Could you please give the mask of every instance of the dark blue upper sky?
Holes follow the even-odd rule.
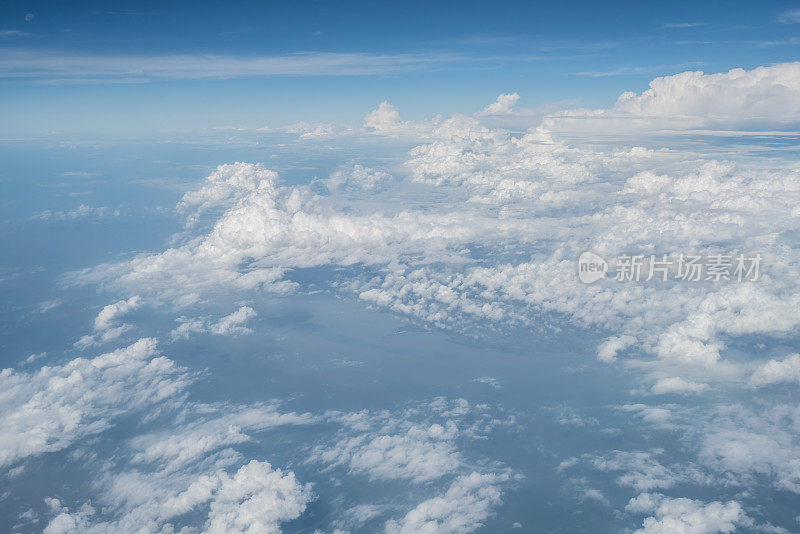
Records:
[[[407,117],[480,109],[502,92],[518,91],[524,108],[562,100],[585,106],[609,106],[623,90],[642,91],[653,77],[688,70],[718,71],[796,60],[800,49],[800,3],[784,2],[609,2],[441,2],[437,3],[245,2],[25,2],[7,2],[0,6],[0,111],[3,137],[36,136],[51,132],[125,135],[229,125],[276,126],[298,121],[356,121],[383,100],[390,100]]]

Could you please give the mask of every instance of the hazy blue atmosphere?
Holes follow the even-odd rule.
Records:
[[[622,532],[659,533],[800,532],[800,3],[532,3],[148,2],[28,2],[0,4],[0,365],[0,532],[95,533],[106,532],[315,533]],[[601,270],[589,279],[587,261]]]

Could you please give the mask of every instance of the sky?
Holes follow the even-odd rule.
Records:
[[[788,3],[449,3],[396,5],[375,3],[6,3],[0,6],[0,454],[0,533],[142,533],[466,534],[473,533],[800,533],[800,62],[797,55],[800,5]]]
[[[653,77],[687,70],[722,71],[794,60],[798,44],[795,6],[786,2],[673,2],[654,4],[627,2],[498,2],[488,6],[481,2],[401,3],[276,2],[194,3],[191,9],[179,2],[115,3],[112,10],[106,2],[30,2],[5,2],[0,9],[0,93],[3,137],[40,137],[54,134],[90,136],[141,137],[223,126],[280,127],[300,121],[355,122],[384,99],[402,108],[411,118],[476,110],[500,93],[519,92],[522,106],[534,108],[557,102],[572,106],[607,107],[625,90],[643,90]]]

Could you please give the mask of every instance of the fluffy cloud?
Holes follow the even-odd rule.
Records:
[[[130,325],[124,324],[114,325],[114,323],[119,317],[137,309],[141,303],[141,299],[137,294],[126,300],[121,300],[106,306],[100,311],[94,321],[94,333],[83,336],[75,343],[75,347],[83,349],[96,345],[107,343],[120,337],[123,333],[131,328]]]
[[[216,291],[304,291],[293,271],[314,267],[333,289],[431,326],[456,330],[472,336],[520,329],[541,331],[568,322],[604,341],[596,348],[598,359],[631,370],[644,395],[713,392],[722,396],[750,394],[750,387],[798,380],[796,355],[754,360],[749,343],[754,335],[770,346],[795,334],[800,324],[799,246],[800,168],[791,159],[750,157],[732,152],[718,159],[694,150],[588,147],[558,139],[556,127],[594,123],[605,129],[618,121],[650,132],[665,127],[736,127],[762,121],[797,120],[796,64],[717,74],[689,73],[658,79],[641,95],[625,94],[613,110],[567,113],[519,136],[487,125],[485,118],[462,116],[418,122],[402,121],[396,109],[385,103],[367,117],[364,127],[376,134],[416,136],[423,140],[392,173],[355,166],[306,186],[284,186],[276,174],[260,166],[240,163],[218,167],[198,190],[186,194],[179,208],[187,217],[187,231],[173,248],[80,273],[75,279],[98,281],[116,291],[181,307]],[[712,475],[733,485],[764,476],[776,487],[796,492],[800,478],[794,457],[797,447],[790,431],[796,417],[782,408],[784,419],[725,413],[707,406],[688,413],[676,405],[648,406],[633,403],[623,408],[636,424],[681,434],[701,473],[635,451],[606,454],[596,468],[615,475],[621,485],[644,491],[700,483]],[[448,519],[450,502],[466,502],[480,491],[459,491],[452,477],[467,477],[457,442],[471,432],[450,406],[456,431],[431,416],[402,426],[373,415],[342,414],[344,429],[335,440],[314,449],[314,461],[375,481],[404,480],[414,483],[454,483],[451,499],[425,501],[411,516],[393,521],[388,527],[442,529],[484,521]],[[669,254],[760,253],[764,259],[760,280],[747,282],[614,281],[610,278],[587,286],[576,280],[576,257],[589,249],[609,260],[613,277],[620,253]],[[743,524],[732,505],[653,497],[644,529],[678,527],[702,533],[711,525]],[[242,429],[211,433],[210,451],[240,442],[250,436]],[[203,318],[186,321],[175,332],[213,331],[213,322]],[[512,111],[510,97],[489,106],[495,111]],[[233,315],[227,326],[242,328],[247,311]],[[490,492],[480,502],[494,502]]]
[[[407,480],[417,483],[429,482],[464,470],[464,460],[458,448],[458,441],[484,435],[495,425],[508,423],[491,416],[484,407],[473,407],[463,399],[452,401],[440,398],[396,414],[385,412],[374,414],[365,411],[354,414],[331,413],[328,417],[344,425],[337,442],[316,447],[310,457],[309,462],[326,464],[328,468],[345,467],[349,473],[366,475],[372,480]]]
[[[398,435],[364,435],[343,439],[331,447],[319,448],[311,458],[333,466],[346,465],[351,473],[363,473],[374,479],[408,479],[418,483],[439,478],[446,474],[456,471],[461,466],[461,457],[451,440],[457,430],[452,422],[447,428],[434,424],[426,428],[413,427],[404,434]]]
[[[708,389],[708,384],[699,383],[686,380],[680,377],[665,377],[657,380],[650,390],[656,394],[679,394],[698,393]]]
[[[590,133],[601,135],[629,132],[666,131],[677,134],[693,129],[709,128],[724,129],[794,128],[800,121],[800,62],[758,67],[751,70],[736,68],[727,72],[708,74],[696,70],[657,78],[651,81],[648,89],[641,93],[624,92],[611,109],[587,110],[571,110],[553,114],[543,121],[544,129],[551,132]]]
[[[598,348],[597,354],[597,358],[602,361],[609,363],[615,361],[618,353],[619,352],[635,344],[637,340],[632,336],[625,335],[621,336],[613,336],[604,341]]]
[[[248,306],[243,306],[234,312],[221,318],[215,322],[202,319],[188,319],[184,317],[177,318],[181,324],[170,332],[171,339],[186,339],[193,333],[200,333],[209,332],[216,335],[227,336],[241,335],[251,333],[253,330],[243,325],[250,319],[257,316],[257,312]]]
[[[308,462],[328,465],[326,469],[344,468],[349,475],[366,475],[371,482],[401,480],[415,484],[418,489],[415,494],[423,494],[433,488],[436,495],[416,505],[401,517],[387,521],[385,526],[386,532],[432,532],[452,533],[471,532],[481,526],[482,522],[493,514],[494,507],[499,504],[502,489],[516,478],[510,471],[494,464],[491,469],[476,468],[476,461],[466,459],[459,446],[465,439],[484,439],[496,426],[513,425],[513,419],[498,419],[487,406],[472,406],[463,399],[450,400],[438,398],[431,402],[419,404],[398,412],[329,413],[328,418],[343,425],[338,440],[318,446],[312,452]],[[369,516],[360,520],[354,517],[335,523],[341,526],[350,526],[392,512],[385,507],[370,506],[359,510],[359,516]],[[402,508],[395,503],[394,511]]]
[[[800,62],[755,68],[749,71],[737,68],[724,73],[708,74],[699,71],[682,73],[671,76],[659,77],[650,82],[649,89],[640,94],[624,93],[614,106],[615,110],[637,116],[650,117],[701,117],[711,120],[726,119],[739,121],[745,119],[797,120],[800,116]]]
[[[498,96],[497,100],[482,111],[479,115],[489,115],[508,114],[512,112],[513,108],[519,99],[519,94],[515,93],[508,94],[502,94]]]
[[[402,123],[400,119],[400,115],[396,108],[385,101],[380,104],[378,108],[368,114],[364,120],[364,126],[368,128],[372,128],[378,131],[396,130],[402,127]]]
[[[390,174],[382,171],[378,171],[356,164],[350,169],[340,169],[332,173],[329,178],[321,181],[329,191],[350,191],[354,190],[375,191],[383,190],[386,186],[392,182],[393,178]]]
[[[191,377],[167,357],[157,355],[155,339],[144,338],[127,347],[89,359],[78,358],[60,366],[46,366],[33,373],[22,373],[6,368],[0,374],[0,466],[8,466],[28,457],[63,449],[83,437],[99,433],[113,424],[114,417],[127,411],[140,410],[174,397],[183,391],[191,381]]]
[[[635,452],[619,451],[614,451],[611,455],[590,457],[593,465],[597,469],[604,472],[622,472],[615,481],[620,485],[632,487],[638,491],[650,491],[654,489],[668,489],[679,483],[691,482],[701,484],[711,480],[696,467],[692,465],[675,465],[665,466],[656,458],[665,452],[660,449],[652,451],[639,451]]]
[[[300,287],[286,277],[295,268],[353,266],[352,277],[337,284],[338,289],[355,292],[361,299],[442,328],[472,328],[486,320],[505,325],[531,325],[549,314],[564,314],[583,327],[604,328],[609,335],[597,355],[611,362],[624,347],[658,356],[658,361],[639,365],[656,393],[697,393],[716,382],[744,381],[745,370],[723,358],[724,337],[754,334],[779,335],[793,331],[800,323],[796,310],[800,303],[792,238],[800,194],[799,169],[781,162],[769,167],[742,162],[686,161],[683,154],[635,148],[602,152],[549,141],[533,131],[521,137],[481,126],[474,118],[446,119],[432,133],[433,141],[413,149],[405,165],[410,175],[386,192],[372,186],[378,173],[357,167],[350,173],[357,184],[347,196],[319,194],[312,186],[283,187],[276,174],[257,165],[238,164],[219,167],[199,190],[186,194],[179,207],[187,214],[190,227],[198,223],[203,213],[219,213],[207,231],[175,248],[82,273],[80,279],[101,281],[115,288],[179,304],[211,289],[289,291]],[[610,259],[624,252],[710,255],[721,252],[759,252],[765,258],[760,281],[745,283],[618,283],[609,279],[587,287],[575,277],[575,258],[589,248]],[[335,172],[329,184],[347,183],[351,179]],[[419,199],[420,186],[437,200],[433,203]],[[192,323],[179,327],[189,331],[209,327]]]
[[[471,532],[482,526],[484,521],[491,516],[493,507],[501,502],[501,491],[497,483],[508,482],[508,475],[484,474],[473,472],[455,480],[444,494],[424,501],[410,511],[401,520],[391,520],[386,523],[386,532],[390,534],[454,534]]]
[[[127,300],[124,300],[105,306],[99,313],[94,322],[94,327],[95,331],[101,331],[106,330],[111,327],[113,321],[120,316],[138,308],[140,304],[140,300],[139,296],[134,296]]]
[[[789,382],[796,382],[800,381],[800,354],[793,354],[781,360],[772,359],[764,363],[759,365],[750,377],[750,383],[754,386],[762,386],[770,384]]]
[[[86,503],[73,513],[56,501],[50,500],[51,508],[55,514],[44,530],[45,534],[55,534],[76,532],[97,533],[113,531],[122,532],[145,530],[150,531],[172,531],[171,519],[193,511],[207,509],[207,517],[202,531],[210,533],[279,533],[281,522],[299,517],[313,498],[310,486],[300,484],[291,472],[285,473],[266,462],[252,460],[231,474],[221,470],[191,478],[185,487],[176,489],[185,478],[179,477],[177,483],[143,477],[128,477],[119,481],[128,491],[127,504],[132,507],[116,520],[104,521],[96,518],[97,510]]]
[[[318,422],[319,418],[310,414],[284,413],[279,412],[276,405],[224,406],[202,406],[200,411],[203,415],[195,418],[180,429],[172,428],[168,431],[141,435],[131,440],[130,445],[133,451],[132,462],[151,464],[166,472],[175,471],[219,449],[252,440],[251,433],[283,425],[306,425]],[[207,412],[213,413],[214,417],[208,417]]]
[[[660,494],[654,494],[644,493],[629,502],[625,509],[630,512],[639,514],[654,512],[653,516],[645,519],[640,530],[635,531],[642,534],[670,534],[678,532],[689,534],[711,534],[732,532],[741,526],[751,526],[752,522],[745,513],[740,504],[736,501],[704,503],[700,501],[683,498],[670,498]]]
[[[239,469],[233,476],[221,475],[209,505],[209,511],[205,529],[209,534],[248,533],[262,532],[267,533],[281,532],[279,526],[281,522],[297,518],[305,509],[307,504],[311,499],[310,487],[299,484],[292,473],[283,474],[280,470],[273,470],[268,463],[253,460]]]
[[[317,423],[322,419],[307,413],[279,412],[277,404],[261,405],[198,404],[184,400],[175,406],[177,410],[154,410],[153,420],[164,429],[138,435],[121,444],[110,457],[88,455],[93,474],[93,505],[88,502],[71,509],[61,502],[50,499],[51,517],[46,532],[83,532],[136,531],[143,529],[153,532],[172,531],[182,515],[192,513],[199,518],[205,516],[203,532],[280,532],[280,522],[297,518],[313,498],[310,485],[300,483],[292,472],[273,468],[268,462],[256,459],[246,461],[235,446],[254,440],[253,434],[284,425],[305,425]]]

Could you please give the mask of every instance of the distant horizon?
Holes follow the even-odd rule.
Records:
[[[642,92],[655,77],[700,70],[709,74],[797,60],[797,5],[784,2],[749,4],[673,2],[667,5],[585,2],[565,4],[506,2],[485,9],[480,3],[356,4],[306,2],[284,3],[242,2],[227,6],[203,2],[190,11],[172,3],[135,3],[131,9],[112,9],[100,2],[70,3],[34,2],[27,4],[9,3],[0,8],[0,112],[4,117],[0,138],[37,137],[56,131],[69,135],[153,135],[164,129],[177,132],[235,125],[282,127],[299,122],[331,122],[356,124],[382,101],[389,101],[411,119],[477,111],[501,94],[518,92],[521,107],[609,107],[624,91]]]

